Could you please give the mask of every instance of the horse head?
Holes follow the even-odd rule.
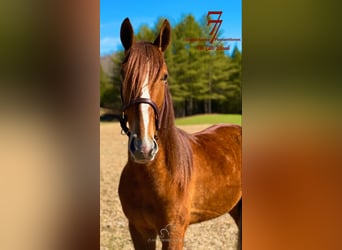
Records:
[[[170,40],[171,28],[169,23],[166,19],[161,27],[159,34],[153,43],[147,42],[136,42],[134,38],[134,34],[132,26],[128,18],[126,18],[121,25],[120,36],[122,44],[125,50],[125,57],[121,69],[122,84],[121,87],[121,96],[123,105],[122,110],[121,126],[125,134],[129,135],[129,144],[128,148],[131,160],[137,163],[146,164],[154,160],[158,150],[158,145],[157,140],[160,127],[160,111],[164,105],[165,87],[167,80],[168,73],[166,64],[164,58],[164,52],[169,44]]]

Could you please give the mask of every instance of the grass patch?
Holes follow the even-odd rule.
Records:
[[[241,115],[237,114],[206,114],[204,115],[199,115],[191,116],[183,118],[177,118],[176,121],[176,125],[187,125],[206,124],[214,124],[221,123],[236,124],[241,125]]]

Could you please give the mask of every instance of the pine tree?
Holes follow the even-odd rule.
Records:
[[[215,48],[221,44],[217,41],[212,44],[204,40],[210,37],[206,17],[205,15],[198,23],[192,15],[185,15],[172,29],[171,36],[171,43],[164,54],[169,73],[168,81],[173,100],[176,116],[184,116],[196,113],[209,113],[213,112],[236,113],[241,113],[241,54],[239,50],[235,48],[230,58],[223,50],[206,50],[207,46],[211,45]],[[113,74],[110,78],[101,70],[100,88],[101,96],[101,106],[111,107],[118,111],[121,109],[121,98],[120,89],[121,83],[120,70],[122,61],[124,57],[123,51],[119,51],[113,57]],[[159,18],[152,29],[144,24],[138,30],[136,34],[136,41],[140,40],[153,42],[157,35],[165,18]]]
[[[154,31],[146,25],[142,25],[138,30],[137,34],[136,32],[135,39],[138,41],[144,41],[153,42],[156,37],[156,35]]]
[[[106,74],[103,70],[102,66],[100,64],[100,107],[104,107],[105,105],[105,92],[110,88],[108,76]]]
[[[235,47],[232,56],[232,62],[229,69],[229,74],[228,83],[229,81],[231,87],[229,92],[227,96],[230,103],[231,111],[231,113],[242,113],[242,104],[241,83],[241,75],[242,57],[240,52],[237,47]]]
[[[120,75],[121,68],[121,64],[124,58],[124,53],[123,51],[119,51],[114,55],[112,59],[113,61],[113,72],[111,80],[112,85],[113,89],[112,93],[113,97],[113,108],[117,111],[119,112],[121,109],[122,102],[121,101],[121,73]]]
[[[203,58],[202,57],[202,53],[198,48],[198,42],[190,42],[189,39],[196,39],[201,37],[202,33],[201,28],[192,15],[186,15],[183,19],[174,29],[176,41],[173,41],[172,49],[173,61],[174,65],[172,75],[173,73],[173,84],[171,89],[176,103],[181,107],[183,106],[183,115],[190,115],[194,113],[198,110],[197,104],[204,99],[205,88],[204,81],[204,72],[202,69]]]

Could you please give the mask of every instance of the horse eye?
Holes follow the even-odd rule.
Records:
[[[166,75],[165,73],[161,80],[163,81],[167,81],[168,76],[167,72]]]

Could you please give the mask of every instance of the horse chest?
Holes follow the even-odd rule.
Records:
[[[161,183],[152,181],[149,176],[142,174],[137,176],[136,172],[132,172],[128,170],[124,170],[122,174],[119,186],[119,194],[123,210],[126,216],[129,220],[137,222],[138,221],[142,224],[155,225],[160,218],[158,218],[164,211],[163,204],[166,202],[160,198],[163,196],[165,191],[163,187],[166,187]]]

